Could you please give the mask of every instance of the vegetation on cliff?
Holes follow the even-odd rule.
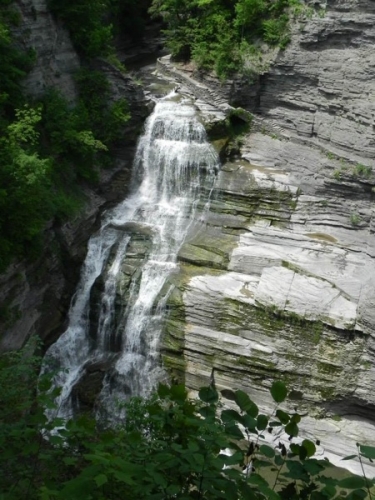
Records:
[[[348,474],[334,479],[333,468],[328,461],[313,458],[317,444],[307,439],[298,439],[300,416],[296,411],[289,413],[279,407],[287,399],[288,391],[283,383],[275,381],[269,389],[276,406],[271,415],[262,414],[255,403],[242,391],[226,391],[223,395],[233,401],[233,409],[222,409],[218,393],[213,385],[200,390],[198,399],[190,400],[183,385],[159,386],[158,391],[147,400],[133,399],[126,405],[127,421],[114,428],[108,428],[103,421],[98,425],[86,414],[64,424],[59,418],[46,419],[44,409],[56,410],[53,400],[59,390],[52,392],[49,376],[40,378],[36,393],[39,359],[28,355],[28,347],[21,352],[0,356],[0,382],[2,389],[0,399],[0,499],[5,500],[32,499],[55,500],[106,500],[124,498],[131,500],[214,499],[233,500],[246,499],[297,500],[358,499],[371,498],[372,480]],[[375,458],[375,448],[358,445],[358,456],[361,461]],[[281,437],[272,440],[274,433]]]
[[[20,22],[20,15],[10,0],[0,0],[0,62],[1,67],[0,106],[0,272],[5,270],[13,258],[27,256],[38,253],[42,239],[42,232],[48,221],[59,221],[73,214],[80,205],[82,196],[82,183],[96,182],[100,167],[111,165],[111,150],[130,114],[125,98],[109,105],[109,83],[101,72],[81,69],[75,77],[80,97],[73,107],[56,89],[47,89],[43,98],[37,102],[24,93],[23,79],[32,67],[36,54],[31,50],[24,52],[13,38],[12,32]],[[148,5],[130,0],[99,2],[81,0],[72,2],[55,2],[51,0],[51,8],[69,28],[74,42],[87,66],[91,57],[113,53],[113,28],[107,18],[123,19],[127,6],[131,6],[135,24],[134,32],[139,34],[144,12]]]
[[[165,31],[167,38],[167,44],[175,58],[181,60],[194,60],[199,67],[215,71],[218,76],[224,77],[233,72],[251,70],[246,68],[248,61],[256,58],[258,62],[257,66],[261,65],[262,55],[260,49],[263,44],[285,48],[289,41],[289,26],[292,19],[304,12],[305,6],[303,0],[187,0],[183,2],[179,0],[153,0],[150,13],[155,16],[161,16],[167,24]]]
[[[114,35],[125,33],[135,40],[142,36],[150,0],[66,0],[62,2],[58,0],[48,0],[48,5],[51,10],[68,28],[73,42],[79,53],[85,57],[102,57],[114,55]]]

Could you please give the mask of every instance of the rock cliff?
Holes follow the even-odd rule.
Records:
[[[48,9],[46,0],[17,0],[15,5],[21,16],[19,25],[13,34],[22,49],[32,49],[35,54],[35,63],[24,82],[26,92],[35,97],[41,97],[48,87],[57,87],[69,101],[73,101],[76,97],[76,91],[73,79],[73,74],[79,67],[79,59],[73,47],[68,33],[54,18]]]
[[[106,61],[94,61],[93,66],[107,76],[110,86],[112,102],[125,97],[130,104],[131,118],[124,131],[124,146],[119,145],[115,154],[116,158],[114,168],[102,170],[98,186],[82,185],[82,193],[85,200],[83,208],[76,218],[62,225],[50,224],[45,230],[43,237],[43,248],[39,257],[31,262],[14,262],[0,278],[0,352],[20,348],[31,335],[37,334],[49,344],[63,331],[70,302],[79,277],[80,266],[85,256],[87,240],[97,228],[100,214],[106,207],[123,199],[128,189],[136,139],[148,111],[142,90],[129,76],[123,74]],[[24,82],[25,92],[35,98],[41,97],[47,88],[55,87],[72,103],[77,97],[73,74],[80,66],[80,62],[70,40],[68,32],[55,20],[48,10],[46,0],[18,0],[15,5],[21,16],[19,25],[13,36],[25,50],[32,49],[35,53],[35,64]]]
[[[310,413],[305,432],[322,440],[326,453],[341,455],[355,452],[355,441],[375,444],[374,398],[375,366],[373,357],[375,345],[375,262],[374,214],[375,158],[375,7],[372,1],[329,1],[323,18],[317,15],[296,25],[290,45],[250,89],[251,100],[241,99],[244,92],[235,92],[235,84],[212,88],[209,76],[196,74],[171,64],[167,57],[160,60],[160,69],[179,80],[184,88],[198,96],[196,103],[203,113],[225,112],[229,104],[238,102],[255,114],[252,133],[244,139],[240,158],[224,164],[217,178],[205,226],[194,228],[179,253],[180,273],[170,279],[175,288],[170,296],[163,345],[164,365],[193,390],[208,382],[213,368],[218,388],[244,389],[264,408],[270,408],[266,390],[274,379],[284,379],[293,390],[289,404]]]

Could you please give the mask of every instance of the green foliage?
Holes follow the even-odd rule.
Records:
[[[295,0],[239,0],[231,2],[224,0],[160,0],[153,0],[150,12],[152,16],[162,16],[167,26],[165,32],[167,36],[167,43],[174,57],[181,60],[187,60],[191,58],[201,67],[207,69],[214,69],[218,76],[224,78],[229,74],[244,69],[246,65],[245,48],[262,41],[270,45],[278,45],[284,49],[289,40],[289,16],[290,6],[296,4]]]
[[[54,409],[53,399],[59,391],[51,391],[51,380],[47,375],[40,379],[35,390],[40,359],[30,355],[31,346],[27,346],[24,351],[0,357],[0,382],[2,389],[0,400],[0,487],[2,500],[34,499],[53,500],[113,500],[123,498],[131,500],[214,499],[230,500],[251,499],[260,500],[299,499],[308,498],[313,500],[342,499],[342,489],[351,491],[346,498],[366,498],[374,482],[365,477],[351,476],[337,480],[331,477],[329,461],[313,459],[316,449],[315,443],[307,439],[295,441],[301,416],[277,408],[271,416],[263,414],[244,391],[225,391],[227,396],[238,405],[237,409],[222,409],[218,392],[211,386],[199,390],[199,399],[190,400],[184,385],[160,385],[157,392],[147,400],[133,398],[126,405],[126,423],[108,429],[103,421],[99,426],[90,418],[82,416],[63,424],[58,418],[47,421],[43,408]],[[287,389],[282,382],[274,382],[270,391],[276,404],[287,397]],[[275,427],[284,429],[290,439],[275,445],[266,441]],[[358,444],[359,458],[372,460],[375,456],[375,448]]]
[[[366,166],[362,164],[357,164],[355,167],[354,171],[354,175],[357,176],[368,178],[370,177],[372,173],[372,169],[370,166]]]
[[[126,99],[121,99],[109,105],[110,91],[109,82],[103,74],[97,71],[92,71],[88,69],[82,69],[77,73],[76,78],[81,98],[78,110],[80,116],[84,117],[96,133],[97,136],[104,144],[109,145],[118,139],[123,126],[129,120],[130,116],[128,105]]]
[[[57,0],[49,0],[48,5],[52,12],[62,20],[68,27],[73,42],[78,50],[87,57],[105,56],[111,53],[112,49],[112,25],[106,23],[106,14],[111,3],[110,0],[64,0],[64,2]]]
[[[120,36],[124,34],[134,40],[137,41],[143,37],[146,24],[149,17],[148,12],[151,2],[151,0],[112,0],[111,5],[111,17],[114,27],[114,32]]]
[[[99,57],[113,56],[114,52],[113,39],[114,34],[123,31],[135,39],[140,39],[144,33],[146,12],[149,6],[149,0],[63,0],[48,0],[48,6],[53,13],[67,25],[71,38],[76,48],[81,55],[88,59]]]
[[[110,163],[111,148],[129,118],[128,105],[124,99],[108,105],[109,90],[108,84],[102,74],[94,74],[85,78],[97,83],[88,89],[91,100],[86,95],[73,109],[58,92],[53,90],[48,91],[40,104],[33,106],[26,106],[14,111],[15,117],[3,130],[3,134],[0,140],[0,159],[2,167],[0,173],[0,270],[4,270],[13,257],[28,255],[33,251],[37,252],[41,243],[41,234],[47,222],[53,218],[60,220],[70,216],[79,209],[81,202],[77,181],[96,181],[99,167]]]
[[[356,226],[360,224],[361,220],[361,218],[359,214],[355,212],[352,212],[350,215],[350,223],[354,226]]]
[[[9,119],[13,117],[13,111],[15,107],[22,106],[25,102],[22,86],[22,80],[31,68],[35,58],[35,53],[31,50],[26,52],[19,49],[13,42],[11,34],[11,29],[17,22],[17,16],[11,6],[12,2],[2,0],[0,3],[0,65],[1,69],[0,92],[0,130],[6,125]]]

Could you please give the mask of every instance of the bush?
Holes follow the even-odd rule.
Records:
[[[175,58],[187,60],[191,58],[202,68],[213,69],[219,77],[224,78],[237,71],[242,71],[244,66],[242,46],[248,45],[262,41],[270,45],[278,45],[284,49],[289,41],[289,4],[295,4],[297,0],[238,0],[233,2],[205,0],[189,0],[183,3],[178,0],[153,0],[150,12],[153,16],[162,16],[167,26],[165,32],[167,36],[167,44]]]
[[[3,388],[0,399],[0,487],[4,500],[28,499],[59,500],[113,500],[123,498],[128,500],[217,499],[228,500],[253,499],[258,500],[301,499],[322,500],[343,498],[341,491],[347,489],[347,499],[365,498],[374,483],[365,477],[351,476],[341,479],[333,479],[330,474],[331,466],[328,461],[314,459],[315,443],[307,438],[296,443],[301,417],[297,412],[289,413],[278,407],[286,400],[288,392],[283,382],[274,382],[270,389],[276,407],[270,416],[262,413],[244,391],[225,391],[225,396],[233,401],[237,409],[222,409],[218,393],[213,385],[199,390],[199,399],[190,400],[183,385],[160,385],[157,392],[146,401],[135,397],[126,404],[127,421],[114,428],[107,428],[104,421],[99,426],[87,416],[80,416],[63,424],[57,417],[47,422],[43,409],[53,410],[53,400],[59,390],[51,391],[50,377],[41,378],[36,392],[37,370],[41,359],[31,356],[27,349],[0,357],[0,382]],[[264,438],[281,427],[290,440],[271,445]],[[375,447],[358,445],[358,458],[362,459],[375,459]]]

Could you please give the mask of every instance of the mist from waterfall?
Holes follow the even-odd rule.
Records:
[[[139,142],[133,167],[133,193],[115,208],[104,215],[101,229],[90,240],[78,287],[74,296],[69,313],[69,326],[60,338],[47,350],[42,371],[55,371],[54,384],[62,388],[58,403],[59,415],[67,419],[74,413],[74,387],[86,371],[88,365],[111,361],[111,368],[107,371],[99,399],[101,408],[105,408],[107,419],[116,418],[120,413],[118,402],[132,395],[146,396],[164,375],[160,362],[159,345],[165,303],[167,299],[168,290],[161,293],[168,277],[177,269],[177,254],[192,224],[196,224],[197,207],[205,207],[218,163],[218,156],[207,140],[203,125],[199,122],[195,109],[188,101],[173,92],[157,103],[153,112],[146,122],[144,133]],[[151,243],[142,264],[139,278],[130,282],[126,303],[122,304],[120,316],[116,304],[122,271],[130,255],[128,251],[134,234],[146,235]],[[97,321],[93,323],[93,294],[98,280],[102,281],[96,307]]]

